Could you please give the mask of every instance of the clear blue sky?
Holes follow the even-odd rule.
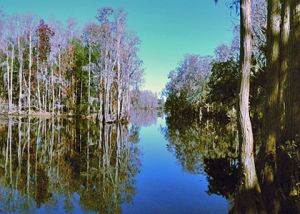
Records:
[[[64,22],[69,17],[75,17],[80,24],[91,20],[95,20],[96,10],[101,7],[106,6],[125,9],[128,14],[128,26],[130,30],[135,31],[142,41],[139,56],[144,61],[145,73],[145,82],[143,88],[158,92],[162,90],[167,81],[167,77],[170,70],[174,69],[186,53],[192,53],[204,55],[213,54],[214,48],[222,43],[230,43],[232,36],[232,20],[229,9],[225,4],[225,0],[220,0],[218,4],[214,4],[214,0],[0,0],[0,5],[8,14],[17,13],[32,12],[46,19],[52,17]]]

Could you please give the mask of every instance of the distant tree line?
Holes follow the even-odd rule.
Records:
[[[15,114],[83,114],[88,115],[93,114],[103,121],[129,120],[131,90],[138,90],[143,76],[142,62],[137,55],[140,41],[136,35],[128,31],[126,25],[126,13],[120,9],[102,8],[97,11],[97,22],[86,23],[80,30],[75,21],[70,18],[65,26],[55,20],[45,21],[32,14],[20,15],[7,15],[1,12],[0,21],[0,76],[0,86],[1,109],[3,113]]]
[[[132,91],[132,99],[131,97],[132,102],[132,106],[135,108],[150,110],[154,110],[160,108],[162,108],[164,105],[164,101],[161,97],[160,99],[157,94],[152,92],[148,90],[139,90],[135,91]]]

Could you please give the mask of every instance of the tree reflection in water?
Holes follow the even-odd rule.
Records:
[[[74,211],[78,205],[85,211],[96,211],[102,213],[121,213],[121,203],[131,203],[135,192],[135,177],[140,170],[139,151],[137,144],[139,133],[132,127],[129,131],[127,126],[122,125],[97,123],[87,120],[49,119],[7,118],[0,126],[1,151],[0,162],[0,206],[4,212],[32,211],[43,206],[50,211],[62,206],[65,211]]]
[[[209,184],[207,194],[215,194],[224,196],[231,204],[230,213],[300,213],[300,175],[300,155],[298,142],[290,142],[280,145],[276,159],[277,170],[275,175],[276,185],[271,191],[265,188],[260,191],[246,190],[241,191],[241,187],[244,185],[240,175],[244,173],[240,167],[240,156],[238,140],[238,134],[235,119],[225,120],[218,118],[212,118],[204,120],[200,123],[190,118],[183,118],[168,116],[166,119],[166,127],[161,127],[162,132],[169,143],[168,150],[174,154],[184,170],[195,174],[202,173],[206,175]],[[259,184],[263,181],[263,154],[261,150],[262,146],[257,142],[254,154],[255,160],[255,168],[250,170],[256,170],[259,177]],[[270,191],[275,194],[269,195]]]
[[[156,109],[146,109],[132,108],[130,114],[130,121],[133,125],[141,127],[141,126],[146,127],[148,127],[154,124],[156,124],[157,120],[157,118],[162,116],[163,113],[160,110]]]

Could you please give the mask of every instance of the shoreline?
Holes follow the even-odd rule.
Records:
[[[94,120],[108,124],[116,123],[117,124],[128,124],[130,121],[130,119],[124,120],[110,120],[106,121],[100,120],[99,121],[97,113],[89,114],[91,115],[77,114],[69,114],[71,113],[63,114],[56,114],[58,113],[53,114],[49,112],[34,112],[29,114],[29,113],[24,112],[18,113],[20,112],[0,112],[0,116],[9,117],[24,117],[29,118],[27,117],[34,118],[41,118],[45,119],[56,118],[68,119],[72,119],[76,120],[77,119]]]

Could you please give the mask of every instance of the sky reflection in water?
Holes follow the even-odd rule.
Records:
[[[78,213],[87,212],[114,213],[225,213],[229,210],[227,200],[223,197],[208,193],[208,184],[206,176],[202,174],[189,173],[172,152],[168,148],[168,143],[161,130],[166,127],[164,118],[155,119],[152,114],[142,115],[148,122],[140,119],[128,126],[104,125],[86,121],[56,120],[31,119],[29,127],[27,119],[9,118],[10,126],[7,118],[2,120],[4,124],[0,126],[1,149],[0,200],[1,211],[8,212],[31,212],[42,213],[55,212],[59,213],[68,212]],[[37,147],[37,139],[41,140]]]

